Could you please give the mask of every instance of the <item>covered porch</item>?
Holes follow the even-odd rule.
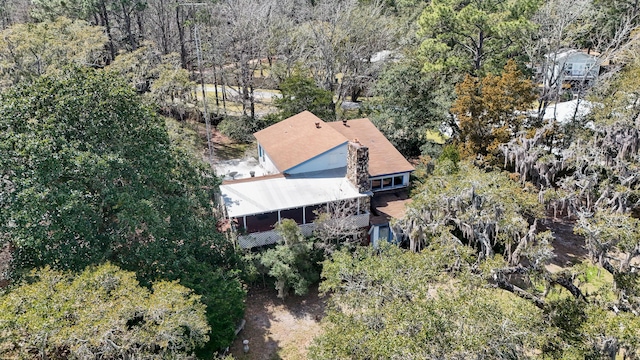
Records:
[[[344,177],[324,177],[297,176],[283,177],[260,178],[250,181],[230,182],[220,186],[222,201],[225,205],[227,215],[238,235],[238,245],[243,248],[249,248],[276,243],[280,238],[273,228],[284,219],[292,219],[298,223],[304,235],[311,235],[313,228],[313,222],[319,213],[328,212],[332,204],[348,204],[349,211],[345,214],[350,220],[362,227],[369,226],[368,195],[359,193],[351,183]]]

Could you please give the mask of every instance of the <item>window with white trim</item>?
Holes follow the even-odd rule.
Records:
[[[371,186],[372,191],[378,191],[396,188],[402,187],[406,186],[405,180],[405,176],[401,175],[395,175],[397,176],[392,176],[375,178],[370,180]]]

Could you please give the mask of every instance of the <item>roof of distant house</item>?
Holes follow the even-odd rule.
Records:
[[[554,58],[556,62],[557,61],[561,61],[562,59],[567,58],[575,54],[580,54],[585,55],[596,58],[601,55],[600,54],[600,53],[594,51],[590,51],[586,49],[579,50],[577,49],[562,49],[555,53],[556,54],[552,53],[546,55],[547,57]]]
[[[414,168],[372,123],[367,118],[326,123],[308,111],[303,112],[273,125],[254,134],[259,143],[263,147],[278,170],[282,172],[324,153],[338,146],[357,139],[361,144],[369,148],[369,173],[371,177],[413,171]]]
[[[550,105],[545,109],[544,118],[546,120],[554,119],[561,124],[566,124],[572,121],[573,117],[582,118],[590,114],[595,105],[587,100],[581,99],[579,102],[577,99],[564,102],[562,102]]]
[[[267,150],[270,158],[279,171],[283,172],[288,169],[346,142],[347,140],[331,127],[309,111],[304,111],[255,133],[254,135],[262,147]]]
[[[375,126],[368,118],[357,119],[349,120],[345,122],[341,121],[326,123],[331,127],[341,134],[347,139],[352,141],[357,139],[361,144],[369,148],[369,174],[373,177],[382,175],[407,172],[415,169]]]

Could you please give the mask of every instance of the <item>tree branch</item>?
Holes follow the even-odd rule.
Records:
[[[510,292],[526,300],[530,301],[537,307],[543,310],[546,308],[546,304],[544,300],[510,283],[503,277],[498,276],[494,276],[494,280],[496,281],[496,286],[502,289]]]
[[[528,292],[523,289],[518,287],[507,281],[505,275],[512,274],[522,274],[526,273],[527,269],[519,265],[515,267],[504,268],[500,269],[494,269],[492,272],[492,276],[496,286],[501,289],[508,291],[526,300],[530,301],[537,307],[543,310],[546,308],[546,302],[540,298]]]
[[[570,279],[565,271],[560,273],[552,274],[547,278],[551,284],[556,284],[561,286],[567,290],[577,299],[581,299],[586,301],[586,298],[580,289],[573,283],[571,277]]]

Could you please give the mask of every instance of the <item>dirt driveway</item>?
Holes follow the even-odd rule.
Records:
[[[320,333],[320,327],[319,320],[324,316],[325,304],[325,299],[318,295],[317,286],[313,286],[307,295],[301,297],[292,295],[283,301],[277,298],[275,289],[256,287],[250,289],[247,297],[245,314],[246,324],[230,348],[230,352],[237,360],[267,360],[278,359],[289,360],[306,359],[307,349],[314,337]],[[242,351],[242,341],[245,339],[249,340],[250,351],[246,354]]]

